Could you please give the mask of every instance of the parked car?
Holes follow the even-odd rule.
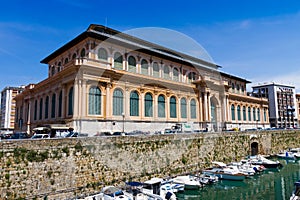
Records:
[[[9,139],[25,139],[29,138],[29,137],[26,132],[16,132],[12,134]]]
[[[30,138],[33,139],[44,139],[49,138],[51,137],[47,134],[35,134]]]
[[[65,136],[66,138],[71,137],[78,137],[79,134],[76,132],[70,132]]]

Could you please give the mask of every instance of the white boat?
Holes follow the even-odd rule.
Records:
[[[216,181],[220,181],[219,180],[218,176],[211,174],[201,174],[196,176],[199,178],[200,183],[205,184],[212,184],[218,182]]]
[[[149,180],[144,182],[142,187],[141,190],[142,193],[145,194],[154,200],[176,200],[176,196],[172,190],[168,190],[168,188],[166,187],[161,187],[163,182],[163,179],[159,178],[153,178]]]
[[[201,188],[203,186],[200,182],[198,178],[194,176],[186,175],[188,176],[178,176],[172,179],[173,183],[182,184],[184,185],[184,189],[188,190],[192,190]]]
[[[275,155],[279,158],[286,159],[295,159],[296,158],[293,152],[287,151],[286,152],[277,154]]]
[[[202,173],[207,174],[212,174],[218,176],[220,179],[231,180],[243,181],[244,180],[246,176],[245,175],[235,168],[229,168],[225,163],[219,162],[214,162],[212,163],[216,166],[203,170]]]
[[[130,196],[125,194],[122,190],[114,186],[107,186],[102,189],[103,196],[103,200],[131,200]]]
[[[294,187],[295,187],[292,194],[290,198],[290,200],[300,200],[300,180],[294,183]]]
[[[251,165],[245,163],[239,162],[233,162],[229,164],[228,163],[227,167],[231,167],[234,168],[247,176],[253,176],[256,172]]]
[[[256,156],[251,156],[249,157],[249,161],[251,164],[258,165],[262,165],[266,168],[277,168],[282,166],[282,164],[278,161],[273,161],[266,158],[262,156],[258,155]]]

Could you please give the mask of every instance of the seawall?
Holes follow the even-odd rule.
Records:
[[[108,137],[96,137],[78,138],[12,141],[0,141],[0,199],[42,199],[46,197],[50,199],[70,199],[82,195],[87,195],[100,191],[103,186],[123,183],[130,180],[137,181],[143,181],[155,177],[168,177],[200,170],[209,166],[214,161],[230,162],[239,160],[252,153],[265,154],[275,154],[284,149],[300,147],[300,131],[294,131],[244,132],[222,133],[188,134],[142,136]]]

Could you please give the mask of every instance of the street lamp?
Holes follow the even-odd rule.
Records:
[[[122,131],[124,134],[124,130],[125,120],[125,115],[123,111],[122,114],[123,122],[122,127]]]

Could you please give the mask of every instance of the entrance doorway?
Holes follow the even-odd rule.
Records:
[[[251,142],[251,156],[259,155],[258,154],[258,143],[257,142],[253,142],[252,144]]]

